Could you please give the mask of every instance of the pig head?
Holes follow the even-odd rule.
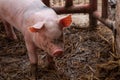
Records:
[[[52,20],[53,19],[48,20],[46,18],[44,22],[44,20],[40,22],[36,23],[36,24],[30,27],[28,27],[30,32],[32,33],[31,36],[32,34],[34,44],[38,47],[41,48],[49,53],[49,55],[53,56],[57,56],[63,53],[63,49],[58,45],[57,46],[57,42],[55,45],[55,40],[60,40],[61,37],[62,39],[61,35],[62,37],[62,32],[63,28],[69,26],[71,22],[71,15],[68,16],[60,19],[55,18]]]

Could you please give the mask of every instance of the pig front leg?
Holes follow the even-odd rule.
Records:
[[[3,21],[3,23],[5,27],[6,33],[8,38],[11,40],[15,39],[16,41],[17,37],[12,26],[7,22],[5,21]]]
[[[38,73],[37,70],[38,72],[38,65],[36,64],[31,64],[31,79],[29,80],[38,80],[37,78],[38,76],[37,77]]]
[[[37,78],[38,72],[37,74],[38,68],[38,57],[36,52],[36,48],[34,44],[30,41],[30,38],[26,38],[28,39],[25,39],[26,47],[27,47],[28,55],[30,61],[31,69],[31,78],[32,76],[31,80],[37,80]]]
[[[55,62],[53,57],[48,54],[47,55],[47,59],[48,65],[47,63],[47,68],[51,70],[52,68],[52,70],[56,70],[56,67]]]

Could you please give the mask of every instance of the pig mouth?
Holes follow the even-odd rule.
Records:
[[[48,47],[48,52],[51,56],[56,57],[58,57],[63,54],[63,49],[62,42],[58,40],[55,40],[52,42],[51,43]]]
[[[63,53],[63,49],[57,49],[53,52],[52,56],[54,57],[58,57],[62,55]]]
[[[53,57],[58,57],[62,55],[63,53],[63,45],[62,47],[63,42],[55,39],[54,41],[45,41],[41,46],[42,49],[48,53],[48,55],[52,56]]]

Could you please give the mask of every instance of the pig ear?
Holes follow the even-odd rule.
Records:
[[[71,15],[66,16],[68,17],[64,17],[60,19],[59,23],[63,25],[63,27],[67,27],[70,26],[71,22],[72,24],[72,20]]]
[[[29,30],[32,32],[36,32],[40,31],[43,27],[44,26],[44,22],[40,22],[36,24],[31,27],[29,27]]]

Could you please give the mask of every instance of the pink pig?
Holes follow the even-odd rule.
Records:
[[[41,0],[0,0],[0,18],[8,25],[5,25],[6,30],[8,34],[7,34],[8,36],[13,38],[16,39],[16,36],[11,26],[10,25],[14,26],[14,27],[22,33],[24,37],[26,46],[27,48],[29,58],[31,65],[31,69],[34,77],[33,80],[37,80],[37,70],[38,58],[36,53],[36,49],[39,48],[40,48],[48,52],[49,53],[48,58],[49,62],[50,62],[54,61],[51,59],[55,56],[58,56],[62,54],[63,52],[63,51],[62,47],[61,47],[56,44],[54,44],[54,40],[60,38],[60,37],[62,34],[62,29],[65,27],[71,26],[70,25],[72,21],[71,19],[71,15],[59,19],[57,15],[54,10],[50,8],[45,5],[44,4]]]

